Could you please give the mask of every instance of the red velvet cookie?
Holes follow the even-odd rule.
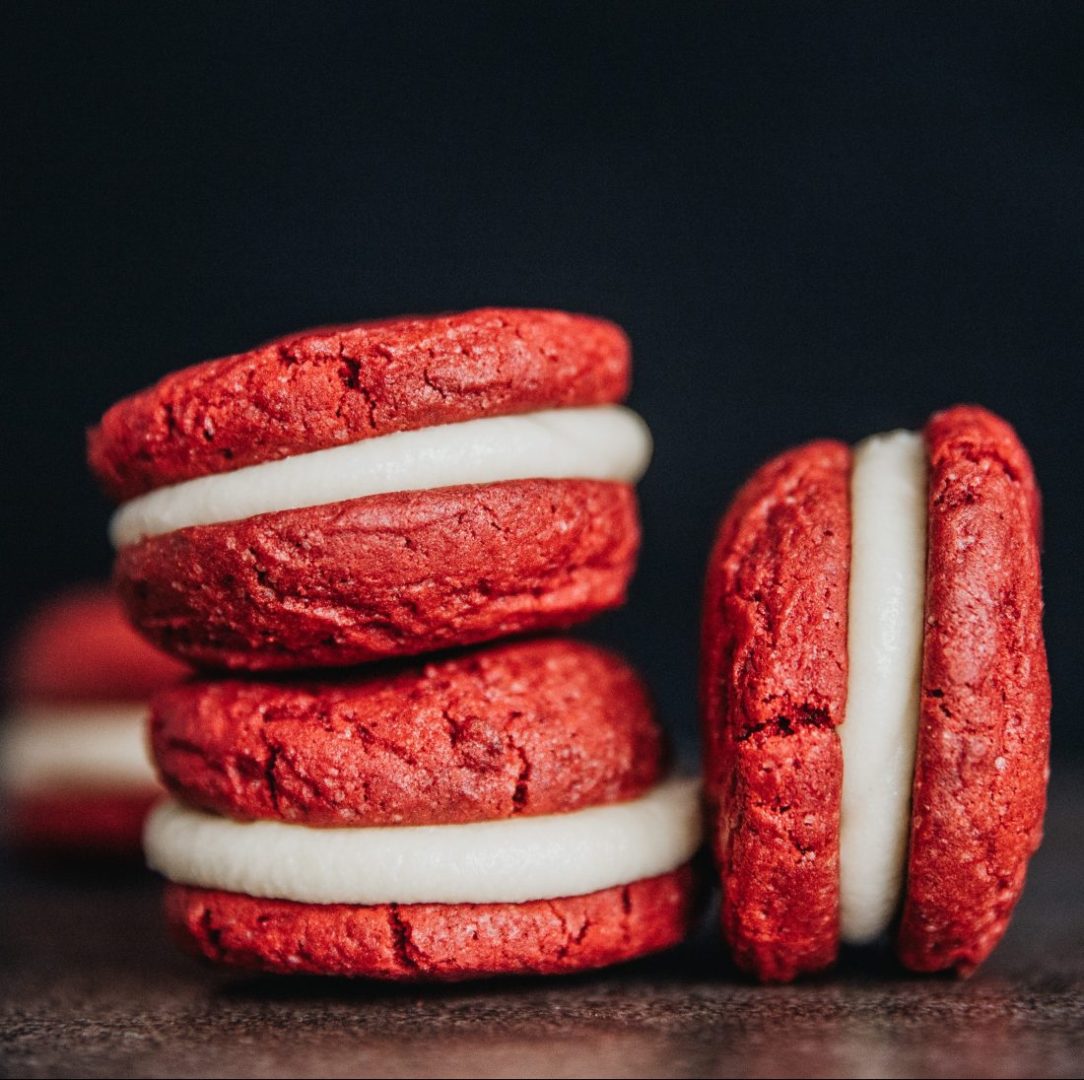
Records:
[[[148,695],[182,677],[186,669],[174,659],[152,648],[129,627],[114,596],[101,586],[86,586],[63,593],[42,606],[28,621],[13,644],[6,669],[11,699],[4,728],[0,770],[5,797],[7,838],[21,850],[70,854],[137,854],[143,817],[161,792],[143,748]]]
[[[169,885],[166,892],[166,920],[179,945],[191,953],[230,966],[271,972],[365,977],[402,981],[447,982],[501,975],[563,974],[615,964],[672,947],[686,938],[695,915],[696,899],[692,868],[686,865],[670,873],[581,896],[515,903],[461,904],[316,905],[255,898],[236,893]]]
[[[241,354],[187,368],[112,407],[89,436],[89,463],[107,492],[123,502],[113,522],[116,584],[133,623],[157,645],[195,664],[242,670],[292,669],[349,664],[480,642],[513,633],[571,625],[622,603],[640,540],[633,484],[646,465],[651,443],[640,420],[617,405],[629,386],[629,350],[622,331],[602,320],[550,311],[487,309],[455,315],[406,318],[302,333]]]
[[[166,787],[183,802],[238,819],[274,819],[318,825],[413,825],[478,821],[563,812],[638,797],[660,780],[667,763],[663,742],[646,689],[636,674],[617,656],[591,645],[556,639],[496,646],[401,671],[320,683],[217,681],[188,683],[163,691],[154,699],[151,732],[153,754]]]
[[[276,971],[407,979],[451,980],[499,974],[562,973],[625,960],[676,944],[692,926],[695,895],[691,863],[701,839],[698,784],[666,776],[667,751],[641,680],[622,660],[596,647],[557,638],[490,647],[411,668],[373,669],[365,678],[304,684],[269,681],[197,682],[165,691],[155,699],[152,746],[161,774],[175,798],[154,809],[144,834],[148,861],[168,879],[167,920],[186,947],[224,964]]]
[[[850,450],[838,443],[815,443],[780,456],[760,469],[739,494],[722,524],[709,566],[703,627],[701,697],[713,844],[723,878],[723,929],[738,964],[761,979],[783,980],[830,965],[839,946],[839,828],[844,759],[836,728],[846,719],[850,558]],[[1009,425],[981,408],[960,405],[932,417],[925,431],[928,494],[926,575],[918,730],[905,880],[896,935],[900,960],[913,970],[972,972],[999,941],[1022,889],[1027,862],[1040,840],[1047,774],[1049,685],[1041,628],[1039,497],[1028,456]]]

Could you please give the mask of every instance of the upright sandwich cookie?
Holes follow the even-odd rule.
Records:
[[[547,311],[489,309],[448,316],[401,319],[316,330],[178,372],[110,409],[89,438],[89,463],[109,493],[122,502],[110,529],[118,554],[114,578],[133,621],[154,643],[198,664],[252,670],[348,664],[478,642],[528,630],[569,625],[622,602],[638,548],[639,528],[633,488],[650,456],[650,436],[639,417],[618,405],[630,380],[628,344],[620,329],[602,320]]]
[[[665,749],[644,688],[631,670],[610,653],[565,639],[499,646],[397,673],[381,672],[350,682],[299,684],[223,681],[183,685],[159,695],[154,704],[152,746],[164,780],[176,797],[153,812],[145,834],[149,862],[169,879],[166,904],[172,930],[189,949],[218,962],[255,969],[412,980],[450,980],[497,974],[567,972],[621,961],[675,944],[688,932],[693,906],[692,860],[701,832],[696,783],[667,777]]]
[[[153,800],[161,794],[146,749],[147,700],[153,692],[178,680],[185,670],[180,663],[152,648],[129,627],[114,597],[102,587],[85,587],[65,592],[42,607],[27,623],[14,645],[7,672],[11,702],[0,749],[0,779],[8,809],[8,832],[17,847],[34,851],[137,853],[143,820]]]
[[[702,712],[714,846],[723,881],[722,922],[738,965],[763,979],[786,980],[831,964],[842,941],[861,945],[893,930],[900,959],[911,970],[973,972],[1003,935],[1023,886],[1027,861],[1040,841],[1048,766],[1050,691],[1041,626],[1039,494],[1028,457],[1009,424],[979,407],[958,406],[931,417],[922,436],[906,432],[874,437],[852,450],[839,442],[816,442],[785,453],[763,466],[741,490],[722,523],[709,565],[703,626]]]

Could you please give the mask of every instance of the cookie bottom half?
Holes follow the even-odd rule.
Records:
[[[689,933],[696,913],[697,892],[692,864],[686,864],[671,872],[579,896],[514,903],[460,904],[312,904],[257,898],[233,892],[168,883],[165,896],[166,919],[175,938],[189,952],[229,966],[275,973],[317,974],[408,981],[453,981],[498,975],[571,973],[626,961],[676,945]]]
[[[640,543],[635,491],[627,484],[595,481],[538,479],[397,493],[177,530],[120,549],[114,579],[134,625],[159,648],[199,665],[246,670],[280,670],[349,664],[425,653],[531,631],[565,627],[622,604]]]

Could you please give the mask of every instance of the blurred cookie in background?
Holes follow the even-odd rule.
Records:
[[[0,730],[0,789],[3,799],[3,830],[5,842],[27,854],[137,855],[145,813],[161,791],[146,749],[147,699],[152,693],[184,676],[186,667],[147,644],[129,626],[111,592],[103,585],[82,585],[57,594],[33,613],[16,635],[6,663],[7,714]]]

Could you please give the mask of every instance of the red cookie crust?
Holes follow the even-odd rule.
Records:
[[[898,945],[902,963],[923,972],[951,968],[966,976],[982,962],[1002,936],[1023,887],[1027,861],[1040,842],[1048,771],[1050,690],[1041,622],[1039,494],[1029,458],[1010,425],[975,406],[958,406],[931,417],[925,433],[930,460],[928,569],[920,731],[917,749],[907,887]]]
[[[142,849],[142,830],[145,817],[162,792],[152,789],[133,792],[73,789],[65,792],[24,794],[5,801],[5,832],[10,842],[19,850],[28,853],[70,854],[76,856],[138,856]]]
[[[569,973],[625,961],[679,944],[691,927],[696,908],[693,872],[688,864],[671,873],[581,896],[512,904],[317,905],[249,897],[241,894],[169,884],[165,895],[166,918],[172,932],[184,949],[221,964],[270,972],[351,976],[403,981],[453,981],[497,975]]]
[[[545,640],[493,647],[398,673],[309,685],[231,680],[190,684],[165,691],[155,699],[151,731],[153,753],[167,787],[185,803],[237,818],[348,826],[454,823],[563,812],[638,797],[661,779],[666,767],[665,748],[645,686],[628,664],[600,648],[566,640]]]
[[[293,333],[252,350],[186,368],[111,407],[88,436],[89,465],[108,494],[118,501],[179,481],[394,432],[491,415],[617,402],[628,392],[629,344],[621,329],[605,320],[555,311],[491,308],[429,317],[408,317]]]
[[[709,562],[702,633],[701,704],[706,761],[705,786],[712,817],[712,841],[722,880],[722,926],[738,966],[764,980],[783,981],[827,967],[838,951],[839,831],[843,757],[836,727],[844,718],[847,678],[847,609],[850,559],[849,448],[838,442],[820,441],[782,454],[759,469],[741,490],[724,518]]]
[[[471,644],[511,634],[572,625],[623,603],[640,541],[635,493],[629,485],[585,480],[526,480],[389,494],[253,517],[236,522],[181,529],[122,548],[115,563],[115,581],[133,623],[156,645],[192,663],[233,669],[266,670],[342,665]]]
[[[133,631],[114,595],[106,587],[89,585],[69,590],[47,602],[28,620],[13,645],[8,665],[8,680],[10,695],[17,700],[43,702],[139,701],[182,677],[188,670],[175,659],[154,648]]]

